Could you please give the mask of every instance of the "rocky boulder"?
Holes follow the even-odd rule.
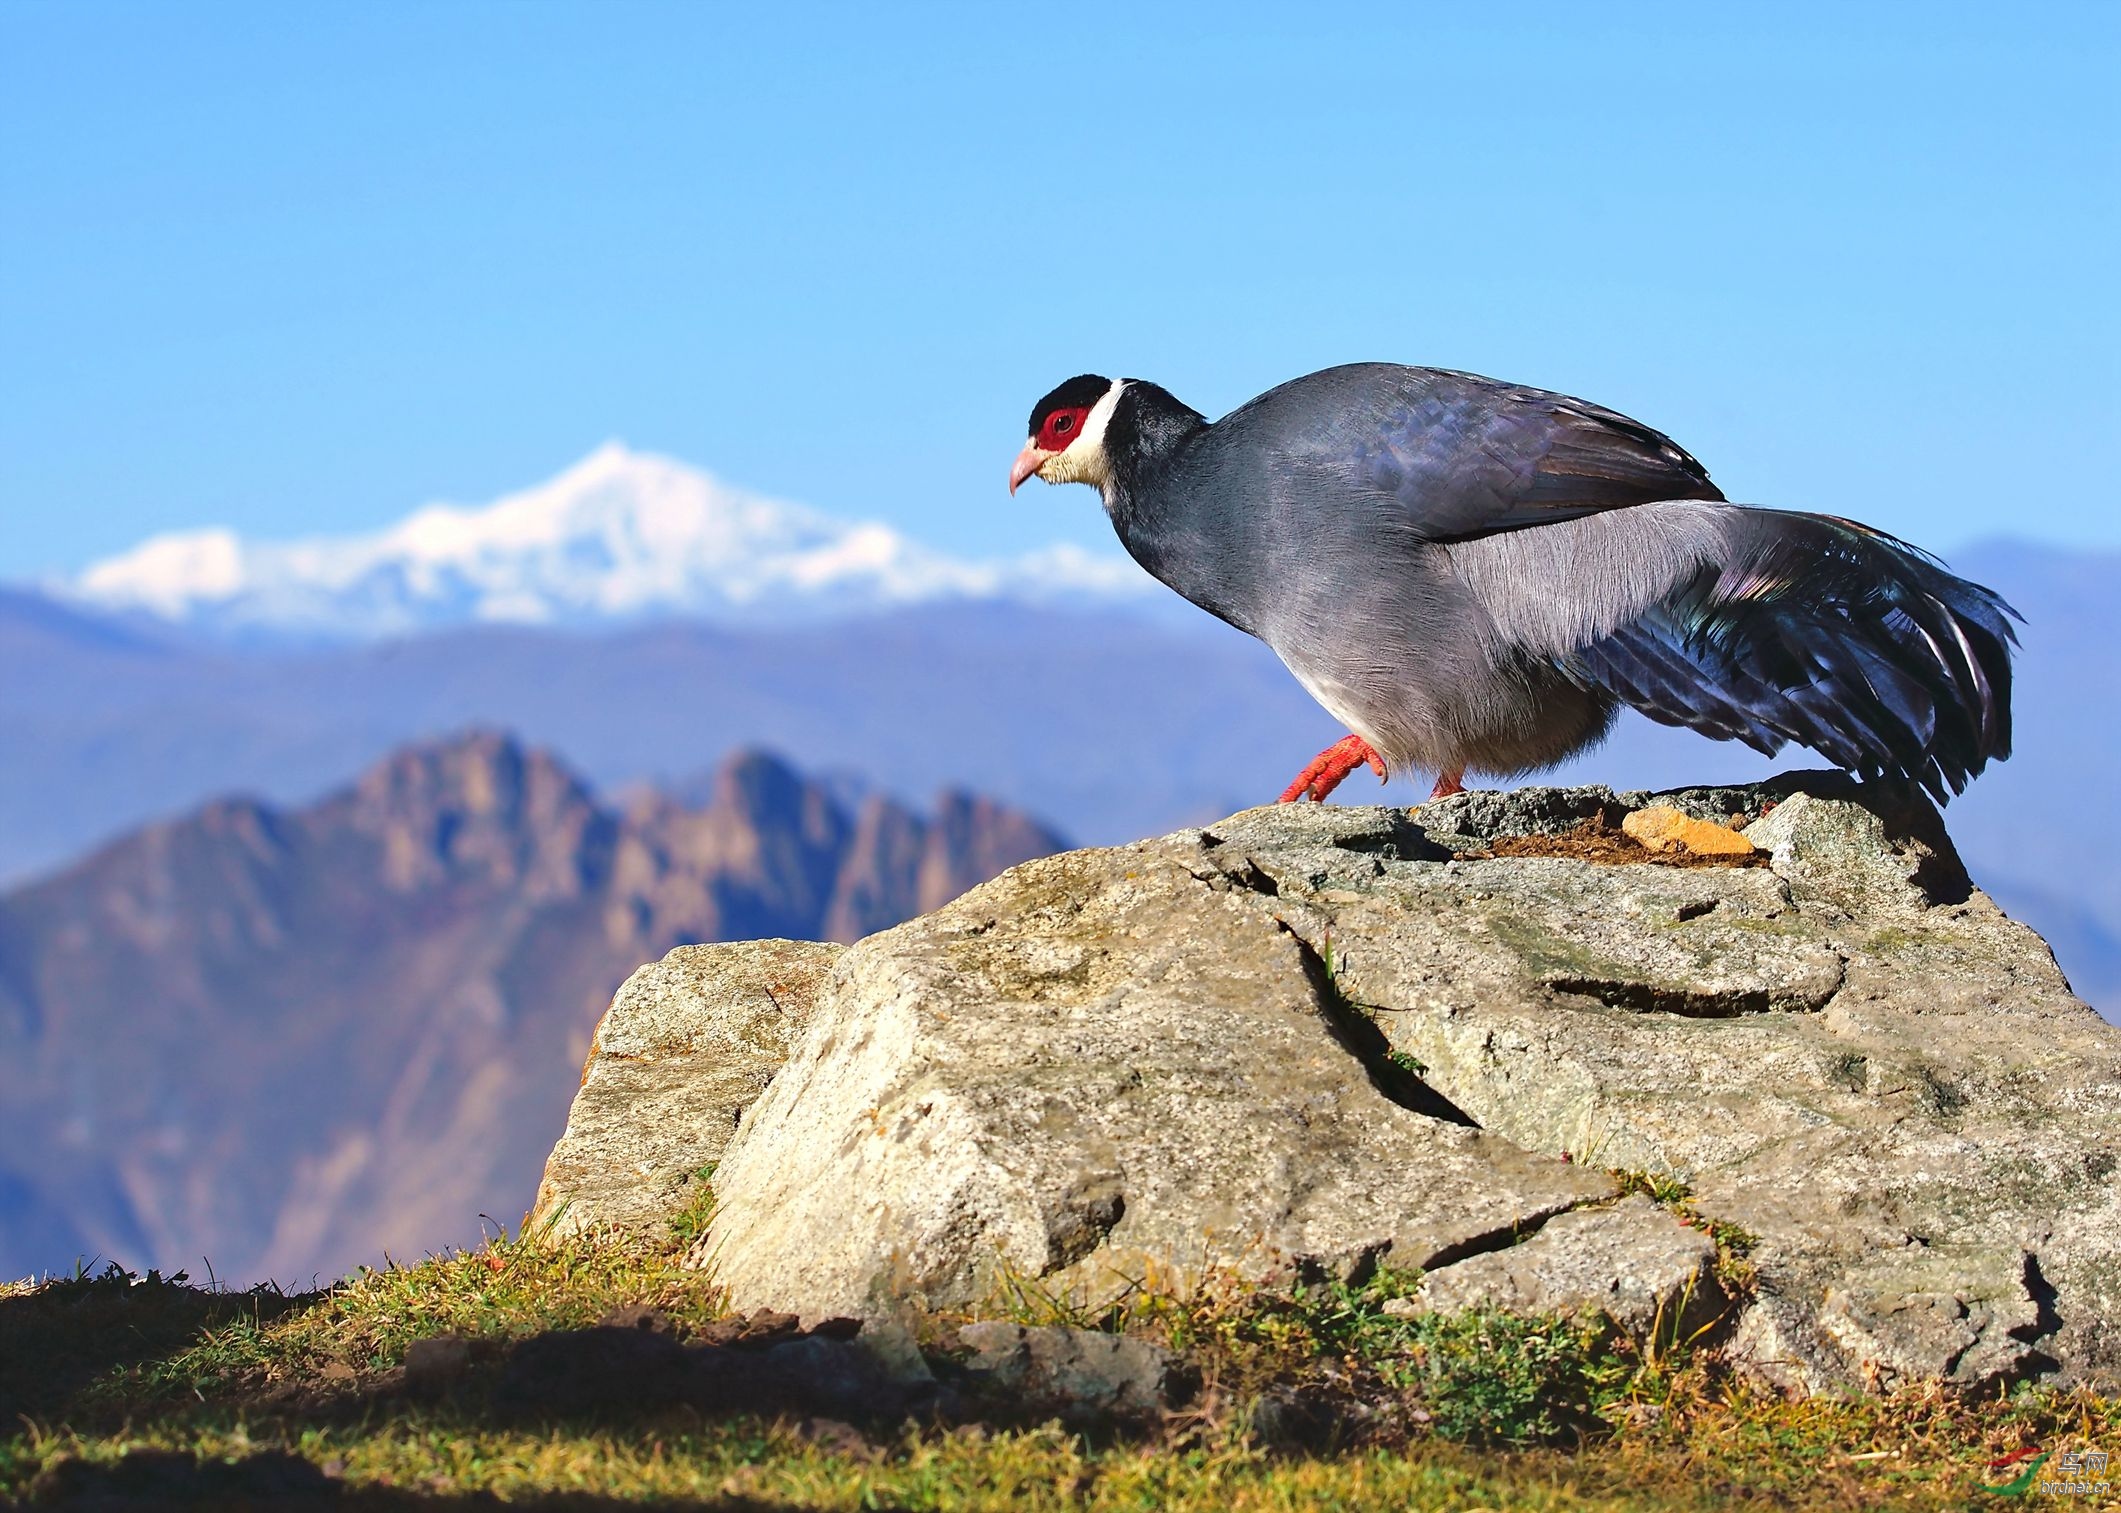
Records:
[[[824,959],[805,956],[804,1028],[755,1102],[592,1078],[571,1122],[670,1143],[747,1105],[713,1178],[717,1213],[695,1252],[744,1306],[880,1318],[925,1308],[977,1309],[1014,1285],[1094,1302],[1142,1284],[1181,1288],[1213,1270],[1253,1277],[1357,1276],[1383,1263],[1425,1274],[1406,1306],[1602,1312],[1631,1333],[1706,1328],[1734,1363],[1768,1384],[1804,1391],[1923,1378],[2121,1380],[2121,1035],[2074,998],[2042,942],[1970,885],[1933,813],[1832,776],[1806,775],[1762,787],[1644,795],[1584,789],[1465,795],[1417,810],[1285,805],[1128,847],[1067,853],[1020,865],[947,907]],[[669,995],[696,1047],[757,1006],[732,971]],[[548,1177],[545,1201],[595,1210],[594,1190],[636,1180],[584,1157]],[[1656,806],[1719,829],[1706,856],[1660,815],[1653,848],[1632,837],[1628,817]]]

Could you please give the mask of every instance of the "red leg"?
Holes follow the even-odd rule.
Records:
[[[1362,738],[1351,734],[1319,754],[1298,776],[1279,798],[1280,803],[1294,802],[1306,797],[1321,803],[1343,779],[1359,767],[1368,765],[1383,781],[1389,774],[1382,757]]]
[[[1429,797],[1433,800],[1465,792],[1462,784],[1463,768],[1457,770],[1440,773]]]

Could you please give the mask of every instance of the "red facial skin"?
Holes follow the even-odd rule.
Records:
[[[1089,411],[1087,407],[1056,410],[1045,417],[1035,441],[1041,450],[1052,452],[1064,450],[1079,433]]]
[[[1012,495],[1020,484],[1035,474],[1049,457],[1066,449],[1077,437],[1089,412],[1088,406],[1054,410],[1045,416],[1036,434],[1027,442],[1011,467],[1009,490]]]

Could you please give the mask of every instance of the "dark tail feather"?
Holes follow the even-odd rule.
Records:
[[[2010,702],[2015,611],[1991,590],[1953,576],[1926,553],[1881,532],[1835,517],[1763,510],[1735,512],[1729,561],[1704,572],[1648,614],[1577,653],[1574,672],[1663,723],[1687,726],[1773,754],[1788,740],[1808,745],[1852,772],[1911,780],[1942,801],[2011,748]]]

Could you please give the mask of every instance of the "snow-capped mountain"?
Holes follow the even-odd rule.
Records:
[[[851,521],[739,490],[694,467],[613,442],[542,485],[479,507],[430,505],[378,534],[278,542],[250,542],[223,528],[166,534],[89,567],[59,591],[102,610],[137,613],[217,633],[339,640],[399,635],[469,623],[585,624],[672,614],[746,620],[835,615],[943,599],[1004,597],[1032,601],[1132,598],[1154,586],[1130,560],[1062,545],[1007,562],[972,562],[936,552],[879,523]]]

